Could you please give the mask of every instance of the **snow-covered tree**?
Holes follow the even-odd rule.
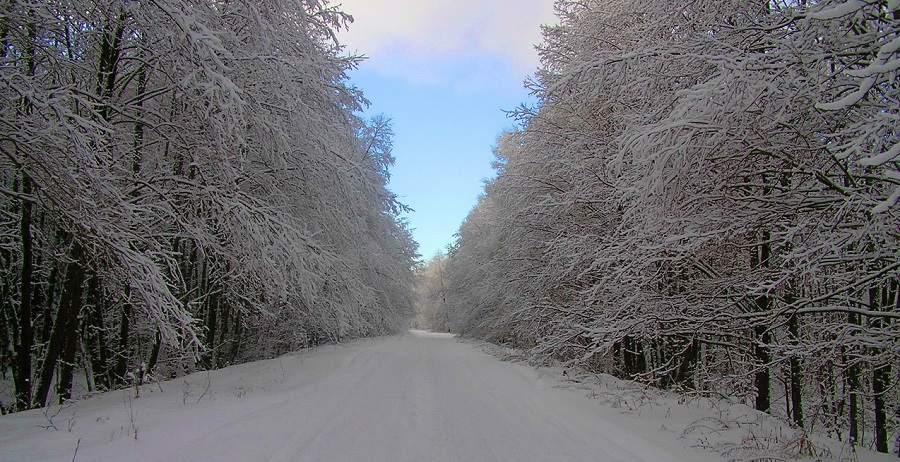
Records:
[[[592,0],[556,2],[561,24],[545,30],[541,67],[531,85],[541,103],[520,112],[524,127],[500,147],[498,176],[460,229],[459,239],[446,265],[450,292],[447,315],[464,321],[450,327],[471,335],[533,346],[535,351],[667,386],[743,396],[760,411],[786,410],[795,425],[824,425],[853,441],[859,441],[863,418],[876,429],[869,445],[887,452],[889,404],[896,394],[898,284],[897,145],[897,5],[891,2],[686,2]],[[787,385],[782,396],[772,383],[780,378]]]
[[[376,136],[358,127],[369,127],[353,113],[365,103],[360,92],[348,83],[345,74],[359,59],[344,56],[334,34],[349,18],[325,1],[136,2],[78,1],[4,2],[2,14],[3,61],[0,65],[3,239],[4,343],[14,346],[2,356],[15,377],[19,409],[46,404],[54,380],[60,400],[70,397],[73,364],[88,364],[89,387],[105,388],[131,379],[128,371],[145,362],[144,374],[166,374],[263,357],[314,343],[398,331],[412,314],[412,268],[416,247],[398,213],[404,208],[385,187],[391,161],[389,121],[380,118]]]

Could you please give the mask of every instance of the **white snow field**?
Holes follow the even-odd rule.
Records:
[[[358,341],[345,345],[324,347],[275,359],[245,364],[142,387],[137,399],[133,389],[101,394],[63,406],[0,417],[0,461],[392,461],[513,461],[723,461],[718,455],[693,448],[697,441],[665,427],[675,425],[669,410],[662,416],[643,417],[601,404],[578,387],[562,387],[558,369],[543,370],[500,360],[448,335],[413,331],[407,335]]]

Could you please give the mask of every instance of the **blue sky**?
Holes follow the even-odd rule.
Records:
[[[348,52],[366,55],[369,59],[350,74],[351,82],[361,89],[372,104],[366,114],[384,114],[393,120],[395,164],[390,187],[404,203],[416,210],[407,216],[423,258],[429,258],[453,242],[453,235],[482,192],[483,180],[492,176],[492,149],[499,134],[516,123],[503,113],[531,100],[522,83],[539,65],[533,45],[540,42],[540,25],[555,21],[551,0],[344,0],[336,3],[355,18],[350,30],[338,35]]]

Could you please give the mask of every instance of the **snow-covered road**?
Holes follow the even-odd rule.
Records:
[[[84,401],[54,419],[57,430],[34,430],[46,418],[38,411],[0,418],[0,460],[71,460],[78,445],[77,460],[246,461],[640,461],[716,460],[712,455],[697,453],[672,439],[659,438],[620,426],[614,416],[576,391],[556,388],[557,381],[543,377],[535,369],[499,360],[445,335],[416,332],[407,335],[360,343],[215,371],[208,378],[204,373],[162,384],[165,393],[143,391],[141,398],[131,400],[121,391]],[[67,429],[70,413],[75,422],[70,433]]]

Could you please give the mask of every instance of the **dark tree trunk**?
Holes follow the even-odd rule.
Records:
[[[157,329],[155,336],[154,344],[152,348],[151,353],[144,371],[145,374],[151,374],[157,363],[162,343],[162,337],[161,332]],[[143,377],[142,380],[143,383]]]
[[[856,444],[859,440],[859,424],[858,393],[860,385],[860,366],[855,357],[851,354],[847,360],[851,363],[846,369],[845,373],[846,377],[846,393],[849,403],[849,433],[848,437],[851,444]],[[858,315],[852,313],[848,315],[848,323],[857,325],[859,324]]]
[[[75,357],[77,350],[78,315],[79,309],[74,309],[71,313],[71,317],[66,325],[64,342],[59,365],[59,377],[57,381],[57,390],[59,405],[70,399],[74,376]],[[81,290],[72,296],[81,299]],[[79,301],[76,306],[80,307],[82,303]],[[77,286],[81,288],[81,283]]]
[[[85,277],[83,262],[84,258],[83,249],[80,242],[74,241],[70,255],[72,261],[67,266],[64,285],[59,307],[51,334],[39,372],[40,376],[34,398],[34,405],[41,407],[46,405],[54,370],[60,357],[66,358],[70,356],[68,351],[70,334],[70,330],[77,330],[78,315],[81,308],[83,285]]]
[[[767,326],[759,325],[754,327],[755,340],[753,354],[758,368],[755,374],[755,384],[757,391],[755,403],[755,409],[762,412],[770,412],[771,406],[771,382],[769,364],[771,360],[770,354],[771,334]],[[751,255],[751,269],[757,269],[768,267],[771,253],[768,231],[762,233],[762,241],[757,249]],[[757,295],[754,300],[756,311],[763,314],[770,309],[770,297],[766,295]]]
[[[221,315],[219,341],[221,348],[219,354],[217,354],[215,367],[217,368],[224,367],[230,360],[229,356],[231,340],[229,329],[230,316],[231,312],[230,305],[226,302],[221,300],[219,301]]]
[[[885,397],[890,388],[891,367],[887,365],[876,367],[873,371],[873,392],[875,419],[875,447],[877,452],[887,453],[889,450],[888,446],[887,419],[887,409]]]
[[[756,326],[754,330],[756,338],[754,348],[754,355],[759,369],[755,374],[755,385],[757,390],[757,394],[755,402],[755,409],[762,412],[770,412],[771,406],[771,395],[770,390],[771,384],[769,364],[770,360],[770,355],[768,346],[771,340],[771,334],[766,326]]]
[[[98,67],[96,94],[100,103],[96,109],[101,118],[106,121],[110,120],[108,99],[114,92],[117,75],[117,66],[121,52],[121,45],[126,17],[123,10],[114,20],[109,18],[104,28],[100,45],[100,53]],[[110,24],[115,20],[115,25]]]
[[[32,320],[32,302],[33,250],[33,244],[31,231],[32,215],[32,204],[29,197],[33,191],[33,186],[31,180],[25,172],[22,172],[22,193],[25,198],[21,205],[21,214],[20,229],[22,244],[22,253],[19,328],[19,338],[16,344],[14,376],[16,399],[16,410],[24,410],[30,408],[32,396],[32,350],[34,339]]]
[[[694,388],[694,375],[699,355],[700,347],[699,342],[695,339],[690,339],[684,349],[679,366],[674,379],[677,384],[692,389]]]
[[[53,323],[53,308],[55,300],[55,293],[57,286],[57,281],[59,274],[59,264],[53,264],[47,285],[47,294],[42,317],[41,334],[41,343],[46,344],[49,342]]]
[[[888,425],[888,411],[885,400],[886,395],[890,389],[891,373],[891,367],[888,363],[873,366],[873,396],[875,419],[875,443],[876,451],[885,453],[889,452],[887,427]],[[874,311],[891,310],[896,308],[898,286],[896,281],[889,281],[880,290],[876,289],[870,290],[870,308]],[[874,327],[882,329],[887,321],[877,318],[872,321]],[[880,348],[873,348],[872,355],[876,359],[882,352]]]
[[[87,311],[84,323],[84,332],[83,337],[91,366],[95,387],[102,390],[110,389],[110,374],[106,338],[106,329],[104,323],[102,309],[102,290],[99,276],[95,275],[88,282],[87,305]]]
[[[122,385],[128,384],[126,378],[128,371],[128,360],[130,324],[133,308],[130,301],[126,300],[123,305],[119,327],[118,347],[116,353],[116,361],[114,369],[115,380],[117,384]]]
[[[34,341],[32,305],[33,288],[32,284],[34,255],[33,254],[33,240],[31,232],[32,218],[32,209],[31,196],[34,192],[32,181],[27,172],[28,164],[28,154],[23,152],[21,169],[22,193],[20,227],[22,250],[19,327],[15,355],[14,382],[16,398],[16,408],[20,410],[29,409],[32,396],[32,349]],[[34,22],[30,21],[25,26],[28,36],[22,52],[25,59],[25,75],[34,76],[36,67],[34,43],[37,39],[37,29]],[[23,98],[21,105],[21,114],[31,113],[30,103]],[[3,31],[4,44],[7,31]],[[4,55],[7,53],[4,45]]]
[[[805,426],[803,413],[802,400],[802,370],[801,361],[797,354],[793,354],[790,359],[790,387],[791,419],[796,426],[801,428]],[[789,320],[788,328],[793,342],[799,342],[798,332],[799,331],[797,315],[792,315]]]
[[[15,330],[16,321],[12,312],[12,307],[7,301],[6,303],[0,302],[0,379],[7,379],[7,371],[11,371],[15,366],[14,362],[15,358],[14,348],[18,334]],[[8,277],[3,277],[0,281],[0,300],[5,301],[10,300],[10,282]],[[4,250],[0,250],[0,258],[2,258],[2,263],[7,269],[9,266],[9,252]],[[10,405],[14,408],[15,402]]]
[[[232,361],[236,361],[240,352],[242,336],[241,311],[239,309],[235,309],[233,317],[233,322],[234,328],[232,334],[232,342],[229,355]]]
[[[218,311],[218,294],[215,290],[214,285],[210,283],[210,292],[207,298],[208,299],[206,323],[206,344],[207,350],[203,356],[203,366],[206,370],[215,368],[216,356],[217,313]]]
[[[632,378],[646,371],[646,361],[644,355],[642,342],[634,340],[631,336],[625,336],[622,340],[622,352],[625,371],[627,377]]]
[[[794,352],[790,358],[789,363],[790,396],[791,408],[790,418],[795,426],[802,428],[805,426],[803,411],[802,394],[803,368],[798,352]],[[790,316],[788,322],[789,340],[795,347],[800,344],[799,325],[799,316],[795,313]],[[795,284],[792,282],[791,287],[785,296],[785,303],[790,307],[796,300],[794,289]]]
[[[36,342],[40,342],[44,323],[43,318],[48,311],[52,313],[53,306],[55,306],[54,293],[54,288],[50,282],[55,282],[57,265],[55,260],[52,256],[46,259],[42,259],[42,253],[37,251],[34,255],[33,267],[36,268],[50,268],[50,277],[45,281],[40,281],[32,286],[32,333]],[[38,229],[46,229],[45,222],[46,213],[42,213],[40,208],[33,213],[32,222],[32,227],[37,226]],[[39,269],[33,270],[33,278],[39,278],[43,271]],[[37,355],[33,349],[32,356]]]

